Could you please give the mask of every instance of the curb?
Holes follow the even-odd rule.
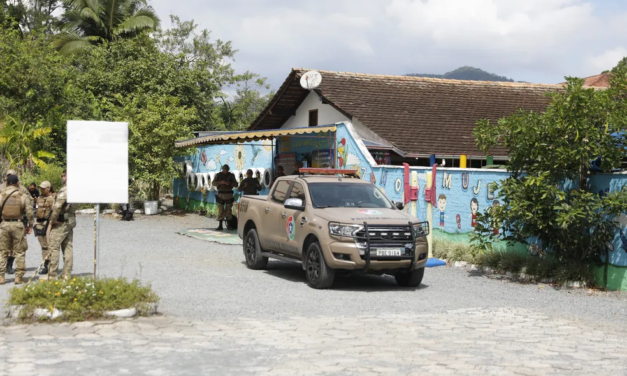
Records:
[[[141,314],[146,315],[154,315],[158,313],[158,302],[156,303],[143,304],[137,307],[104,312],[106,316],[121,318],[130,318],[135,317]],[[33,311],[32,316],[36,318],[46,318],[55,319],[63,316],[64,312],[55,308],[51,312],[49,309],[37,308]],[[21,311],[25,308],[21,305],[19,306],[9,306],[6,318],[14,320],[19,320]]]
[[[463,268],[471,272],[480,272],[484,274],[501,275],[512,280],[516,280],[522,282],[549,284],[555,283],[554,278],[543,278],[539,280],[532,276],[522,273],[502,272],[489,267],[483,267],[463,261],[456,261],[451,264],[446,260],[444,260],[449,266],[457,268]],[[570,281],[564,283],[559,286],[563,289],[579,289],[588,287],[585,283],[577,281]]]

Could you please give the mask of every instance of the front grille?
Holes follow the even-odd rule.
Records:
[[[365,229],[359,231],[354,234],[355,241],[359,249],[362,260],[365,256],[365,253],[369,238],[370,251],[371,249],[370,258],[373,260],[395,260],[412,259],[414,244],[410,226],[388,225],[381,225],[373,224],[368,226],[368,235]],[[395,249],[399,249],[403,250],[401,255],[389,256],[380,256],[375,253],[378,248]]]

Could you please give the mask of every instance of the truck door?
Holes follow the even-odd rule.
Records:
[[[302,245],[306,236],[307,226],[305,219],[306,216],[304,211],[289,209],[283,207],[281,213],[281,223],[283,223],[284,233],[285,251],[295,255],[300,255],[302,250]],[[302,183],[294,182],[288,194],[288,198],[298,198],[302,200],[303,206],[307,205],[306,193]]]
[[[285,239],[285,229],[283,226],[285,221],[282,216],[284,209],[283,205],[286,199],[291,183],[289,180],[281,180],[276,183],[276,186],[272,192],[270,198],[265,204],[263,209],[259,231],[259,236],[262,247],[271,250],[282,251],[281,246]]]

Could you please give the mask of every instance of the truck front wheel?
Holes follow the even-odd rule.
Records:
[[[317,241],[310,244],[307,251],[306,264],[306,277],[309,286],[316,289],[325,289],[331,287],[333,283],[335,275],[335,270],[331,269],[326,263],[320,244]]]
[[[252,229],[247,232],[243,246],[243,249],[246,262],[246,266],[250,269],[256,270],[263,269],[267,266],[268,261],[267,257],[262,256],[262,252],[259,240],[256,229]]]
[[[424,276],[424,266],[423,268],[417,269],[410,272],[400,272],[395,275],[395,278],[399,286],[408,287],[418,287],[421,283]]]

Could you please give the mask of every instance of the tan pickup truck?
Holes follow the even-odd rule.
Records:
[[[426,222],[420,222],[401,210],[402,205],[395,206],[376,186],[363,180],[339,175],[295,175],[277,178],[268,196],[243,196],[239,204],[238,234],[243,240],[243,250],[247,267],[251,269],[262,269],[266,267],[269,258],[301,262],[309,285],[319,289],[331,287],[336,274],[364,273],[393,275],[400,286],[418,287],[423,279],[428,251],[426,236],[429,228]]]

